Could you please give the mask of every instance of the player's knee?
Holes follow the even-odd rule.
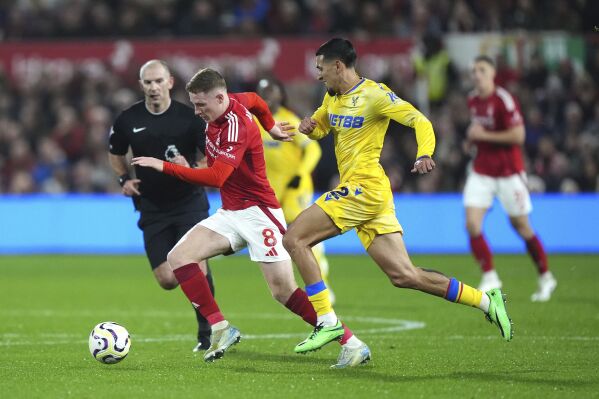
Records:
[[[476,237],[480,235],[481,233],[481,227],[479,223],[473,220],[467,220],[466,223],[466,229],[470,237]]]
[[[281,283],[275,283],[271,288],[271,294],[274,299],[281,304],[285,305],[292,293],[293,293],[294,289],[287,284]]]
[[[289,230],[283,237],[283,238],[282,242],[285,249],[289,252],[293,252],[295,248],[299,245],[299,241],[297,236],[291,232]]]
[[[158,278],[158,282],[161,288],[165,290],[172,290],[178,287],[178,283],[174,275],[171,277],[162,277]]]

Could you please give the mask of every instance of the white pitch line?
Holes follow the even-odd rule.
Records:
[[[80,335],[61,333],[42,333],[37,335],[9,333],[0,334],[0,346],[35,345],[55,345],[79,343],[84,343]],[[366,317],[348,316],[343,319],[366,323],[373,325],[383,325],[384,327],[377,327],[360,330],[353,330],[358,334],[376,334],[397,332],[423,328],[425,327],[425,323],[417,321],[376,317]],[[137,336],[133,333],[132,338],[132,342],[155,342],[188,341],[193,340],[193,335],[166,335],[158,337],[151,337]],[[243,339],[251,340],[305,338],[306,332],[305,332],[287,333],[261,334],[243,334]],[[262,314],[242,314],[232,315],[232,318],[259,319],[294,319],[293,315],[283,315],[271,313],[264,313]]]

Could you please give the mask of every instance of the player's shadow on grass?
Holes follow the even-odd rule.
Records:
[[[336,355],[334,355],[329,359],[324,359],[319,357],[311,356],[311,354],[301,355],[292,353],[288,354],[264,353],[236,349],[235,354],[230,355],[253,362],[261,361],[274,363],[281,362],[291,364],[314,365],[327,367],[336,362]],[[293,369],[288,371],[281,371],[281,373],[285,373],[294,374]],[[247,371],[245,367],[243,367],[239,370]]]
[[[553,369],[530,369],[509,371],[507,370],[500,373],[492,372],[460,372],[440,373],[433,375],[406,375],[410,370],[398,370],[394,372],[384,371],[375,364],[371,363],[367,365],[339,370],[330,369],[330,365],[334,364],[335,359],[323,359],[308,355],[285,355],[269,353],[261,353],[246,351],[237,351],[236,355],[249,361],[257,361],[272,362],[274,366],[278,363],[286,363],[292,367],[286,368],[277,368],[269,369],[268,373],[281,375],[310,376],[317,370],[321,371],[320,378],[332,378],[347,377],[353,380],[360,379],[371,382],[375,381],[398,384],[420,382],[447,381],[476,381],[494,383],[500,381],[504,382],[528,384],[537,384],[543,386],[556,386],[572,388],[590,386],[597,386],[596,382],[577,379],[551,378],[540,375],[537,373],[552,373]],[[264,374],[264,368],[254,364],[240,365],[232,366],[228,365],[227,369],[234,372]],[[294,367],[290,365],[297,365],[301,367]],[[308,367],[302,369],[303,365]]]
[[[596,386],[598,382],[592,381],[586,381],[578,379],[550,378],[538,375],[538,373],[554,373],[555,369],[526,369],[524,370],[505,371],[501,373],[489,372],[478,372],[468,371],[448,373],[444,376],[454,379],[476,380],[494,382],[498,381],[524,383],[529,384],[537,384],[545,386],[551,385],[573,387],[592,386]],[[535,373],[533,376],[529,373]]]

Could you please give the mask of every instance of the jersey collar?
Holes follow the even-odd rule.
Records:
[[[344,93],[341,94],[344,95],[345,95],[350,93],[356,89],[363,83],[364,83],[365,79],[365,78],[362,77],[358,83],[354,86]]]
[[[146,109],[150,114],[155,115],[161,115],[165,113],[170,107],[172,103],[172,99],[169,99],[169,102],[166,108],[161,112],[154,112],[150,110],[144,100],[144,105]]]

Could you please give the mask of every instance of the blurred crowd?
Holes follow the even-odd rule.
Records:
[[[420,107],[432,120],[437,136],[436,162],[439,168],[429,176],[416,178],[409,173],[416,151],[414,135],[406,128],[392,122],[381,158],[396,192],[457,192],[462,189],[470,158],[461,148],[469,120],[466,96],[471,87],[468,71],[457,69],[447,60],[432,81],[427,81],[426,64],[447,59],[441,32],[495,30],[499,27],[558,28],[581,30],[589,13],[599,2],[550,0],[543,2],[524,0],[502,1],[338,1],[332,0],[276,1],[256,0],[234,1],[154,1],[22,0],[18,2],[0,2],[0,33],[6,41],[40,37],[47,38],[166,35],[275,34],[279,35],[305,33],[321,35],[332,32],[356,35],[371,33],[411,37],[421,43],[422,55],[414,58],[411,77],[390,75],[382,79],[400,96]],[[107,161],[107,137],[117,113],[143,97],[136,80],[137,69],[125,74],[107,69],[87,74],[83,69],[66,79],[44,79],[34,82],[14,82],[0,69],[0,193],[120,192],[120,188]],[[498,83],[513,93],[520,102],[526,125],[525,150],[530,189],[534,192],[599,192],[599,45],[588,42],[586,64],[576,67],[571,59],[563,59],[556,68],[549,68],[537,52],[525,68],[512,69],[501,57],[497,59]],[[308,114],[322,102],[323,86],[316,81],[288,86],[289,106],[301,115]],[[316,190],[323,191],[335,185],[337,177],[332,138],[321,140],[323,157],[314,174]],[[234,75],[225,75],[231,91],[254,90],[257,81]],[[177,75],[173,98],[188,103],[182,78]],[[421,85],[424,80],[428,85],[423,98]]]
[[[390,35],[410,37],[424,33],[491,31],[506,29],[587,31],[595,25],[599,9],[596,0],[376,0],[135,0],[21,0],[17,1],[0,1],[0,39],[108,37],[122,36],[135,37],[158,37],[224,35],[320,35],[335,33],[358,35]]]

